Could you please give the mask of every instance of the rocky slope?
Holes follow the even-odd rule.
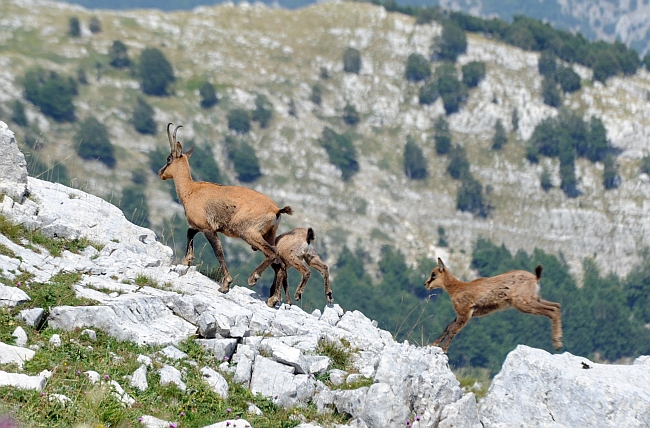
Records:
[[[586,120],[594,114],[602,118],[612,143],[621,149],[621,188],[605,192],[601,179],[603,165],[577,161],[577,171],[583,196],[569,200],[557,187],[546,193],[539,187],[542,168],[549,167],[555,185],[560,184],[558,159],[545,159],[533,166],[524,159],[524,145],[538,122],[559,112],[541,103],[541,77],[537,71],[538,56],[470,33],[467,53],[459,58],[459,66],[475,60],[487,62],[487,77],[471,92],[463,110],[448,117],[454,140],[467,148],[472,172],[489,191],[488,197],[495,209],[487,220],[455,210],[457,183],[446,174],[447,159],[436,155],[432,141],[433,123],[444,111],[440,100],[428,107],[417,104],[417,86],[404,79],[405,61],[411,52],[427,54],[434,37],[441,33],[438,24],[415,26],[413,19],[368,4],[328,3],[293,11],[272,9],[247,3],[198,8],[190,12],[164,13],[157,11],[93,11],[61,3],[4,1],[0,2],[0,38],[5,47],[0,53],[0,102],[8,112],[11,101],[22,97],[21,77],[28,68],[38,65],[72,76],[81,68],[86,68],[89,81],[75,101],[79,118],[95,115],[108,126],[112,142],[117,148],[118,165],[113,171],[95,162],[86,162],[75,156],[74,124],[57,124],[27,104],[29,122],[40,129],[46,147],[37,155],[49,163],[66,163],[76,186],[109,200],[119,200],[122,187],[130,183],[131,171],[148,168],[147,152],[166,145],[165,136],[140,136],[128,121],[140,92],[135,77],[103,65],[113,40],[123,40],[134,59],[144,47],[160,47],[173,65],[177,79],[175,96],[146,99],[154,108],[159,129],[169,122],[183,125],[182,140],[210,146],[223,173],[230,182],[236,182],[235,174],[224,153],[224,135],[229,134],[225,117],[229,108],[252,108],[256,94],[265,94],[274,105],[275,117],[268,129],[254,128],[248,138],[260,159],[263,177],[252,185],[283,205],[291,204],[297,214],[283,222],[283,230],[311,224],[318,232],[324,251],[335,257],[343,244],[354,248],[358,243],[376,259],[385,242],[399,247],[411,263],[422,257],[443,256],[456,272],[466,272],[472,246],[479,235],[507,245],[512,251],[539,248],[564,255],[575,274],[580,274],[582,258],[589,256],[621,275],[627,273],[639,259],[638,253],[650,244],[649,211],[650,179],[638,173],[638,159],[646,153],[650,124],[647,108],[650,77],[644,70],[629,78],[611,78],[606,85],[584,81],[583,89],[565,98],[565,106],[580,112]],[[347,130],[340,117],[347,102],[355,106],[363,120],[354,130],[361,169],[348,183],[341,180],[340,170],[328,163],[326,151],[316,142],[326,124],[342,131]],[[150,216],[158,232],[173,212],[182,217],[182,208],[171,201],[167,186],[151,174],[147,188]],[[410,181],[403,175],[402,156],[407,135],[412,135],[423,149],[431,176],[423,181]],[[500,153],[489,150],[497,118],[511,131],[510,119],[516,107],[520,126]],[[211,111],[199,108],[198,82],[205,77],[217,85],[222,102]],[[360,74],[342,72],[342,53],[350,45],[363,53]],[[82,38],[70,38],[67,34],[69,16],[78,16],[82,24]],[[318,82],[324,89],[321,107],[310,102],[311,86]],[[442,226],[453,252],[437,247],[438,228]],[[102,22],[102,32],[93,34],[85,28],[92,15]],[[590,79],[591,70],[574,67],[583,79]],[[289,115],[290,100],[294,100],[297,117]],[[329,79],[319,79],[320,68],[328,69]]]
[[[61,272],[80,272],[83,280],[73,285],[77,295],[96,303],[91,306],[58,306],[49,308],[48,326],[63,331],[73,331],[76,338],[94,337],[98,329],[122,341],[168,346],[156,354],[137,357],[141,365],[126,381],[110,380],[91,370],[84,372],[91,382],[105,382],[124,406],[136,406],[135,396],[148,388],[146,372],[157,369],[160,382],[173,383],[184,392],[186,367],[193,359],[173,346],[199,333],[198,342],[223,364],[202,367],[203,379],[215,393],[225,398],[229,392],[225,376],[284,407],[300,407],[312,401],[321,413],[335,411],[351,415],[353,427],[395,427],[399,426],[438,427],[520,426],[533,422],[539,426],[646,426],[650,421],[650,399],[646,387],[650,379],[649,357],[640,357],[630,366],[601,365],[567,353],[556,355],[522,346],[511,353],[491,386],[487,397],[477,405],[473,393],[464,394],[439,347],[419,347],[397,342],[359,311],[345,312],[336,304],[310,314],[295,306],[268,308],[263,298],[251,290],[235,286],[226,296],[217,292],[218,284],[191,269],[171,264],[171,249],[158,243],[151,231],[128,223],[117,208],[85,192],[26,176],[22,156],[7,126],[0,121],[0,137],[3,142],[3,155],[14,162],[0,165],[0,213],[8,219],[51,235],[68,238],[87,237],[103,247],[100,251],[90,247],[78,254],[65,250],[60,257],[54,257],[43,248],[25,247],[0,234],[0,243],[11,251],[0,256],[1,276],[10,281],[20,272],[29,272],[42,282]],[[18,347],[0,343],[0,386],[42,390],[52,376],[62,375],[57,369],[30,376],[21,373],[22,362],[32,359],[42,346],[61,346],[59,335],[53,335],[48,344],[35,345],[28,342],[44,310],[37,308],[19,312],[20,324],[14,333]],[[331,369],[331,358],[317,353],[318,343],[324,340],[346,342],[353,351],[353,373]],[[18,283],[11,286],[0,285],[0,306],[17,307],[30,299]],[[176,425],[151,415],[143,415],[139,422],[148,427]],[[49,400],[58,400],[65,406],[73,404],[64,391],[49,391]],[[251,426],[244,420],[215,421],[210,427]],[[345,390],[333,388],[341,383],[351,384],[365,378],[368,385]],[[155,285],[135,286],[131,280],[144,274]],[[316,379],[313,375],[328,373],[328,384]],[[306,420],[300,428],[318,427]]]

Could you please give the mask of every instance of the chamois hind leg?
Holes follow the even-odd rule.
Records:
[[[279,256],[274,245],[264,239],[260,234],[256,236],[248,237],[244,238],[246,242],[263,252],[266,257],[259,266],[254,269],[248,280],[248,285],[252,287],[257,283],[262,273],[273,263],[279,263],[283,269],[286,266]],[[273,243],[275,239],[273,236]]]
[[[298,259],[294,259],[286,260],[286,263],[290,266],[295,268],[301,275],[301,280],[298,286],[294,295],[296,300],[300,300],[306,284],[310,278],[311,272],[309,268],[302,262],[302,259]]]
[[[283,288],[284,288],[288,305],[292,304],[288,291],[288,287],[287,276],[286,268],[282,265],[275,263],[271,265],[275,273],[272,288],[271,286],[270,296],[267,301],[267,305],[270,307],[274,307],[276,303],[281,301],[282,292]]]
[[[227,268],[223,251],[221,243],[218,236],[216,232],[210,232],[212,231],[205,232],[204,230],[204,234],[208,240],[211,245],[214,252],[220,264],[223,278],[221,288],[220,286],[219,291],[223,293],[227,293],[233,280]]]
[[[555,349],[559,349],[563,346],[562,337],[563,339],[561,320],[561,305],[557,303],[543,300],[533,300],[524,302],[514,301],[513,304],[519,311],[535,315],[540,315],[548,317],[551,321],[552,325],[552,338]]]
[[[191,266],[194,259],[194,237],[199,231],[198,229],[188,228],[187,233],[187,240],[186,253],[184,257],[180,263],[187,266]]]
[[[330,285],[328,265],[324,264],[318,255],[314,255],[311,257],[306,257],[305,260],[309,266],[315,269],[323,276],[324,282],[324,291],[328,304],[333,304],[333,293]],[[302,289],[300,289],[301,295],[302,293]]]

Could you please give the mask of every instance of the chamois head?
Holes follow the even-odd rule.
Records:
[[[438,288],[444,289],[445,282],[446,270],[444,264],[440,258],[438,258],[438,265],[433,269],[429,278],[425,281],[425,286],[428,290],[432,290]]]
[[[158,174],[161,180],[173,179],[175,174],[179,167],[189,170],[189,164],[188,160],[193,151],[193,146],[189,151],[184,154],[182,152],[182,147],[181,143],[177,141],[176,136],[177,130],[182,127],[180,125],[175,128],[172,135],[170,132],[170,127],[173,123],[169,123],[167,127],[167,132],[170,145],[170,153],[167,158],[167,163],[159,170]]]

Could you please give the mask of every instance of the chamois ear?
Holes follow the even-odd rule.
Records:
[[[176,142],[175,152],[175,156],[176,158],[180,158],[182,155],[182,147],[180,142]]]
[[[441,272],[444,272],[445,268],[444,264],[441,258],[439,256],[438,259],[438,267],[439,267]]]
[[[189,159],[193,152],[194,148],[194,146],[192,146],[184,155]]]

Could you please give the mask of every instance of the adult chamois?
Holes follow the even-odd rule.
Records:
[[[260,265],[253,271],[248,279],[249,286],[255,285],[262,273],[269,265],[274,264],[284,268],[284,263],[279,256],[275,246],[276,233],[282,213],[292,215],[291,207],[278,208],[270,198],[259,192],[241,186],[226,186],[213,183],[194,181],[191,176],[189,161],[193,148],[183,154],[181,143],[176,140],[177,130],[183,126],[177,126],[171,135],[169,122],[167,132],[171,151],[164,166],[157,172],[161,180],[173,179],[178,197],[184,208],[189,227],[187,233],[187,248],[182,263],[190,267],[194,258],[194,236],[201,231],[209,242],[220,264],[223,276],[223,281],[219,291],[227,293],[233,280],[227,269],[221,243],[218,236],[218,232],[230,237],[237,237],[243,239],[254,249],[262,251],[266,257]]]
[[[463,282],[454,277],[443,264],[442,260],[438,257],[438,266],[433,269],[430,276],[425,283],[425,287],[430,290],[442,287],[450,296],[457,316],[455,320],[448,325],[440,337],[430,344],[434,346],[442,345],[442,349],[446,353],[452,339],[467,323],[474,316],[483,316],[495,311],[513,307],[522,312],[537,315],[547,316],[552,322],[552,336],[554,347],[558,349],[562,347],[561,305],[557,303],[544,300],[539,297],[540,287],[539,282],[543,268],[539,264],[535,270],[535,274],[521,270],[515,270],[493,277],[476,279],[470,282]]]
[[[300,300],[302,296],[305,286],[311,275],[310,267],[312,267],[322,274],[324,281],[324,290],[327,301],[330,305],[333,301],[332,290],[330,286],[328,266],[323,262],[313,248],[312,243],[315,239],[315,234],[310,226],[308,229],[302,228],[297,228],[278,236],[275,242],[276,248],[280,256],[285,263],[286,269],[282,269],[278,266],[274,265],[275,276],[271,291],[271,295],[275,303],[281,299],[281,293],[276,287],[282,286],[284,290],[286,298],[286,303],[292,304],[288,287],[288,282],[286,270],[293,266],[302,276],[301,281],[296,291],[294,296],[296,300]]]

